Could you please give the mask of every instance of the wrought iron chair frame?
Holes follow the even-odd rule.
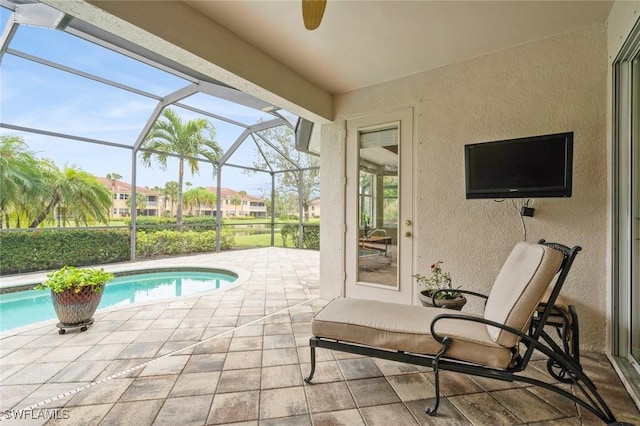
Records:
[[[544,326],[552,312],[556,300],[577,253],[582,249],[578,245],[572,248],[556,243],[550,243],[540,240],[538,244],[543,244],[562,252],[564,257],[560,270],[546,306],[537,319],[531,321],[527,333],[483,318],[455,312],[448,312],[437,315],[430,324],[431,335],[443,346],[436,355],[419,354],[368,346],[316,336],[310,337],[311,372],[303,381],[310,383],[314,376],[316,363],[316,348],[323,348],[422,366],[431,367],[435,374],[435,385],[436,395],[433,405],[424,409],[428,415],[436,415],[440,400],[439,375],[440,370],[450,371],[509,382],[522,382],[541,387],[567,398],[585,408],[606,423],[615,423],[616,419],[591,380],[587,377],[574,354],[570,353],[566,345],[564,351],[544,330]],[[451,341],[450,337],[437,334],[436,323],[444,319],[477,322],[496,327],[518,336],[526,349],[522,355],[518,347],[512,348],[516,362],[507,369],[499,369],[457,360],[446,356],[447,349]],[[553,364],[561,373],[562,382],[573,384],[581,395],[568,392],[557,385],[520,374],[525,371],[536,349],[548,358],[548,365]],[[487,299],[485,295],[469,291],[460,290],[467,294],[472,294]],[[557,379],[553,372],[549,369],[550,374]]]

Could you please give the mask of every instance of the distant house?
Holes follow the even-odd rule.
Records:
[[[248,194],[242,194],[241,191],[237,191],[227,188],[221,188],[221,204],[222,216],[223,218],[234,217],[250,217],[263,218],[267,217],[267,209],[265,200],[261,198]],[[207,190],[215,194],[216,192],[216,187],[208,187]]]
[[[131,184],[121,181],[104,178],[96,177],[108,190],[112,192],[112,205],[110,213],[110,217],[115,218],[131,217],[131,209],[128,201],[131,195]],[[146,199],[146,204],[144,209],[138,214],[144,216],[159,216],[161,212],[161,194],[155,191],[144,187],[136,186],[136,192],[144,195]]]
[[[307,208],[308,217],[311,218],[316,218],[320,217],[320,199],[314,199],[316,200],[311,201],[308,207]]]
[[[250,217],[263,218],[267,217],[267,207],[264,199],[227,188],[221,188],[222,218],[237,217]],[[106,178],[96,177],[113,195],[110,217],[115,218],[131,217],[131,209],[128,201],[131,195],[131,184],[118,180],[111,180]],[[141,211],[140,216],[162,216],[164,209],[169,212],[173,204],[168,196],[166,202],[162,193],[143,187],[137,186],[136,192],[145,196],[146,200],[145,208]],[[216,205],[193,206],[189,211],[204,216],[216,216]],[[216,194],[216,187],[206,187],[207,191]],[[171,214],[175,216],[177,208],[174,204]]]

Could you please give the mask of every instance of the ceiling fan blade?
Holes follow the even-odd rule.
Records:
[[[302,8],[303,18],[304,24],[306,29],[311,30],[317,29],[321,22],[325,9],[326,4],[326,0],[302,0]]]

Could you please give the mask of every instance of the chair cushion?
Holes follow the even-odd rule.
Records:
[[[524,332],[530,321],[547,288],[553,280],[562,263],[564,256],[562,252],[544,245],[522,242],[516,245],[504,264],[495,281],[486,303],[484,313],[485,319],[501,323]],[[492,326],[486,326],[491,340],[505,347],[514,347],[519,340],[516,335]]]
[[[437,308],[405,305],[386,302],[342,298],[332,300],[312,320],[311,329],[314,336],[380,348],[421,354],[434,355],[443,347],[430,334],[430,324],[436,315],[444,313],[457,313]],[[451,336],[453,342],[446,353],[446,357],[497,368],[507,368],[512,360],[512,355],[510,350],[492,341],[484,324],[466,321],[446,319],[437,323],[436,333]]]

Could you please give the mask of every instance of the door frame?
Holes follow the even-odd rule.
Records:
[[[346,120],[346,164],[345,213],[344,266],[345,276],[343,292],[344,296],[373,300],[381,300],[411,305],[415,299],[413,278],[414,256],[414,236],[404,237],[405,232],[413,233],[414,203],[413,187],[415,156],[413,106]],[[398,245],[398,254],[397,273],[399,288],[389,288],[388,286],[357,282],[358,270],[358,240],[359,226],[358,215],[359,131],[367,129],[383,128],[390,125],[397,125],[399,129],[399,182]],[[408,219],[412,224],[405,224]]]

